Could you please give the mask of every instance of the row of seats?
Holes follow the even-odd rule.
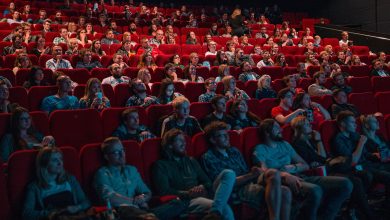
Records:
[[[93,109],[75,110],[63,110],[55,111],[48,117],[45,113],[41,112],[32,113],[35,125],[45,134],[51,133],[55,138],[59,146],[68,145],[74,146],[80,148],[83,144],[97,142],[101,141],[105,137],[110,136],[120,122],[120,115],[124,108],[109,108],[104,110],[100,113]],[[378,92],[377,94],[369,93],[351,93],[349,96],[350,103],[355,104],[362,114],[372,114],[379,111],[385,114],[390,114],[390,106],[388,99],[390,92]],[[147,125],[154,131],[158,131],[157,122],[162,116],[171,114],[173,110],[171,105],[152,105],[145,109],[138,106],[141,123]],[[248,101],[249,110],[258,116],[263,119],[270,117],[270,113],[272,108],[278,105],[277,99],[270,98],[260,100],[252,99]],[[212,111],[211,103],[199,103],[195,102],[190,105],[190,114],[199,119],[203,118]],[[312,100],[321,103],[325,108],[329,108],[333,102],[330,95],[321,97],[313,97]],[[2,118],[0,134],[4,134],[7,130],[9,124],[10,114],[0,114]],[[228,102],[227,109],[232,102]]]
[[[8,174],[6,182],[2,172],[0,172],[0,190],[3,194],[0,200],[4,204],[0,213],[7,217],[7,207],[13,213],[21,213],[22,206],[26,187],[34,178],[34,164],[37,151],[33,150],[24,150],[13,153],[10,157],[7,166]],[[73,147],[62,147],[64,158],[64,166],[66,170],[76,176],[82,185],[85,191],[94,204],[98,204],[96,194],[91,186],[95,172],[105,163],[100,148],[101,139],[95,143],[84,145],[78,153]],[[124,141],[123,143],[126,153],[126,159],[127,163],[136,166],[142,177],[149,186],[153,186],[151,178],[151,170],[153,163],[160,158],[161,138],[155,138],[146,140],[140,144],[133,141]],[[237,147],[242,153],[248,164],[251,165],[251,154],[253,147],[262,142],[257,134],[257,128],[252,127],[244,129],[240,134],[234,131],[229,131],[230,141],[231,145]],[[187,138],[187,151],[188,155],[198,158],[207,150],[208,146],[207,142],[203,133],[199,133],[192,138]],[[331,138],[337,133],[337,127],[335,121],[324,121],[319,128],[326,148],[330,150],[329,145]],[[386,135],[390,135],[390,114],[385,119],[379,118],[382,134]],[[291,140],[292,131],[290,126],[285,126],[283,130],[283,135],[286,140]],[[8,195],[9,204],[7,200]]]

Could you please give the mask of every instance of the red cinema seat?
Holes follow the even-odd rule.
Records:
[[[249,165],[252,164],[252,155],[253,149],[256,145],[260,144],[260,139],[258,133],[258,128],[254,127],[250,127],[243,129],[243,130],[240,135],[241,143],[243,150],[243,155],[245,159]]]
[[[111,44],[109,50],[110,50],[110,54],[112,54],[112,55],[116,53],[122,46],[122,44]]]
[[[5,56],[4,59],[4,66],[3,64],[2,68],[6,68],[13,69],[15,65],[15,61],[17,57],[17,55],[13,54],[9,54]]]
[[[350,66],[350,75],[355,76],[370,76],[370,69],[368,65],[362,66],[356,66],[352,65],[354,66]]]
[[[148,139],[142,142],[140,146],[141,152],[141,158],[143,159],[144,177],[145,182],[149,185],[152,185],[152,181],[151,177],[152,167],[155,162],[161,158],[160,156],[161,142],[161,138],[155,138],[153,139]]]
[[[31,69],[19,69],[17,73],[16,72],[15,80],[15,84],[18,86],[23,86],[24,82],[28,80],[31,71],[29,70]],[[52,70],[44,68],[43,71],[44,75],[44,79],[48,82],[50,83],[52,80],[52,74],[53,74]]]
[[[192,53],[193,52],[199,53],[197,54],[199,55],[203,54],[202,51],[202,47],[199,45],[189,45],[183,44],[181,47],[181,54],[184,55],[188,55]]]
[[[157,97],[159,95],[161,84],[160,82],[157,82],[153,83],[153,84],[151,88],[151,93],[152,95]],[[185,94],[185,87],[183,82],[174,82],[174,83],[175,92],[182,93],[180,94]]]
[[[260,113],[259,117],[262,119],[270,118],[271,116],[271,112],[272,108],[277,106],[278,104],[277,99],[275,98],[265,98],[260,100],[258,105],[260,109],[259,113]]]
[[[185,95],[190,101],[191,102],[197,102],[200,95],[201,95],[206,92],[204,85],[204,83],[188,82],[185,86]]]
[[[55,111],[51,114],[49,118],[50,128],[51,132],[55,139],[58,146],[70,145],[79,149],[84,145],[88,143],[93,143],[102,141],[103,137],[103,132],[101,119],[99,114],[100,113],[93,109],[84,109],[82,110],[61,110]]]
[[[0,166],[0,207],[1,205],[0,214],[0,219],[10,219],[11,217],[11,212],[10,205],[8,197],[8,192],[6,180],[5,172]]]
[[[389,100],[390,95],[390,91],[386,91],[388,92],[377,92],[375,95],[376,102],[378,106],[378,111],[384,114],[384,115],[389,114],[390,114],[390,104]]]
[[[41,66],[42,68],[46,68],[46,63],[48,60],[53,58],[53,56],[49,54],[42,54],[39,58],[39,62],[38,60],[39,66]]]
[[[387,137],[390,138],[390,115],[387,115],[385,118],[385,124],[387,133]]]
[[[107,68],[95,68],[93,69],[92,69],[90,73],[91,74],[91,78],[92,77],[98,78],[101,82],[104,78],[111,76],[111,73],[109,69]]]
[[[301,78],[298,83],[298,88],[302,88],[303,90],[307,91],[308,87],[313,83],[314,83],[314,80],[310,78]]]
[[[253,80],[249,81],[248,80],[245,84],[244,89],[245,91],[250,97],[255,98],[255,96],[257,88],[257,81]]]
[[[269,66],[265,67],[262,67],[260,70],[261,75],[262,75],[266,74],[271,76],[272,79],[282,79],[284,76],[282,67],[276,66]]]
[[[313,77],[313,76],[316,72],[320,71],[320,66],[308,66],[307,68],[307,72],[309,76]]]
[[[202,77],[206,80],[209,76],[209,68],[207,67],[203,66],[201,67],[196,67],[196,71],[197,75]]]
[[[9,88],[9,101],[12,103],[16,103],[25,108],[28,108],[28,99],[27,90],[23,87],[13,87]]]
[[[7,113],[0,113],[0,137],[1,139],[3,135],[9,132],[11,132],[10,130],[10,126],[11,114]]]
[[[156,56],[155,62],[158,67],[163,67],[168,63],[170,63],[170,58],[174,55],[164,55],[160,54]]]
[[[163,53],[163,54],[172,56],[172,55],[176,54],[180,54],[181,52],[181,47],[177,44],[171,45],[173,44],[164,44],[160,45],[158,49]]]
[[[168,104],[166,105],[152,105],[147,108],[146,109],[146,113],[148,117],[148,121],[150,122],[150,127],[155,135],[160,135],[160,133],[162,122],[162,118],[171,114],[172,114],[173,110],[173,109],[172,105]]]
[[[363,114],[372,114],[376,112],[377,112],[377,105],[374,96],[374,94],[370,92],[365,92],[367,93],[353,93],[349,94],[349,101],[350,103],[355,105],[362,115]]]
[[[128,108],[107,108],[102,111],[101,114],[103,129],[103,134],[104,138],[109,137],[110,137],[115,130],[121,123],[122,120],[121,117],[122,112]],[[148,121],[146,116],[146,112],[144,108],[140,107],[133,107],[131,108],[136,108],[138,110],[139,118],[139,123],[143,125],[148,125]]]
[[[80,151],[80,161],[81,173],[83,178],[82,180],[85,191],[88,197],[92,200],[93,204],[99,204],[98,199],[95,192],[92,187],[94,175],[99,168],[104,165],[104,159],[101,150],[101,143],[96,143],[94,144],[88,144],[83,146]],[[122,143],[125,150],[126,156],[126,160],[127,164],[130,164],[137,167],[139,173],[144,176],[143,168],[142,159],[140,148],[137,142],[133,141],[123,141]]]
[[[77,97],[79,99],[83,97],[85,92],[86,85],[77,85],[74,90],[73,93],[73,95]]]
[[[50,134],[49,127],[49,120],[48,116],[45,112],[39,111],[32,111],[31,113],[30,111],[30,116],[31,116],[34,127],[36,129],[41,133],[44,135],[48,135]]]
[[[69,76],[71,80],[79,84],[86,84],[89,79],[90,77],[91,79],[91,75],[90,75],[88,70],[86,69],[58,69],[58,71],[62,71],[63,72],[68,76]]]
[[[283,72],[284,76],[286,76],[297,73],[296,67],[284,67]]]
[[[198,121],[202,119],[206,116],[212,112],[213,112],[213,109],[211,103],[196,102],[192,102],[190,106],[190,115],[193,116],[198,119]]]
[[[338,131],[337,124],[335,120],[325,120],[327,121],[323,121],[320,125],[320,127],[319,131],[320,131],[324,146],[327,152],[330,152],[331,148],[331,142],[334,137]]]
[[[347,78],[348,84],[348,85],[352,87],[352,92],[357,93],[367,92],[371,92],[372,90],[372,89],[369,77],[365,76],[367,77],[353,77]]]
[[[386,77],[374,76],[371,78],[371,82],[374,92],[381,92],[390,91],[390,77]]]
[[[369,55],[369,47],[367,46],[352,46],[352,53],[355,55]]]
[[[336,38],[323,38],[322,42],[324,46],[328,45],[332,45],[333,47],[338,46],[339,46],[339,40]]]
[[[150,70],[151,74],[151,81],[152,83],[159,82],[160,82],[165,78],[164,67],[160,67],[156,68],[153,72],[151,71]],[[178,72],[175,72],[178,74],[178,78],[183,78],[179,76]]]
[[[123,71],[123,75],[125,75],[131,78],[131,79],[136,78],[137,78],[138,73],[140,69],[141,68],[133,67],[128,67],[130,68],[125,68]]]
[[[125,106],[127,101],[129,97],[133,95],[128,84],[118,84],[118,85],[114,87],[115,101],[116,106],[120,106],[118,107]]]
[[[104,68],[108,68],[113,62],[112,57],[111,55],[105,55],[101,57],[101,63]]]
[[[58,89],[58,87],[56,86],[37,86],[30,88],[28,94],[29,110],[32,111],[40,110],[41,103],[42,101],[45,97],[53,95],[57,93]]]
[[[15,85],[15,75],[11,69],[0,69],[0,76],[4,77],[8,79],[12,85]],[[1,60],[1,56],[0,58]]]

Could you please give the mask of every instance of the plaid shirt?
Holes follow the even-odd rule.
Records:
[[[126,103],[126,107],[132,106],[136,106],[147,107],[150,105],[155,104],[160,104],[157,102],[157,98],[153,96],[148,96],[144,99],[142,99],[138,96],[137,95],[133,95],[128,99]],[[145,101],[146,98],[149,98],[146,102]]]
[[[171,115],[163,121],[162,126],[161,132],[161,136],[162,138],[164,134],[171,129],[176,128],[183,131],[186,135],[191,136],[192,136],[202,131],[201,127],[198,121],[195,117],[191,116],[187,117],[183,125],[178,125],[177,122],[175,115]]]
[[[135,134],[130,134],[125,124],[121,123],[112,134],[112,136],[117,137],[121,140],[134,140],[138,142],[141,142],[147,139],[153,138],[157,137],[155,135],[151,133],[149,129],[145,126],[140,124]],[[143,133],[142,135],[140,134]]]
[[[57,64],[56,60],[53,58],[48,60],[47,60],[46,64],[46,68],[48,68],[52,70],[53,71],[54,71],[61,68],[66,69],[73,69],[73,67],[72,67],[70,62],[67,60],[63,59],[62,58],[58,64]]]
[[[213,93],[207,93],[207,92],[203,94],[198,97],[198,101],[201,102],[210,102],[212,98],[217,94]]]
[[[257,80],[261,77],[259,75],[253,72],[244,72],[240,74],[238,79],[243,82],[246,82],[252,80]]]

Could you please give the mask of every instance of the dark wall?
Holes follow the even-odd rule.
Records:
[[[313,12],[316,12],[317,15],[330,18],[333,24],[348,25],[356,25],[364,30],[371,31],[375,31],[390,34],[390,0],[329,0],[327,1],[315,1],[318,6],[317,8],[313,7]]]

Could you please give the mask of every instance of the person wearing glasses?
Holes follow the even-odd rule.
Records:
[[[52,47],[52,52],[53,58],[46,61],[46,68],[51,69],[53,72],[58,69],[73,69],[72,65],[71,64],[68,60],[62,58],[62,47],[57,45],[56,45]]]

